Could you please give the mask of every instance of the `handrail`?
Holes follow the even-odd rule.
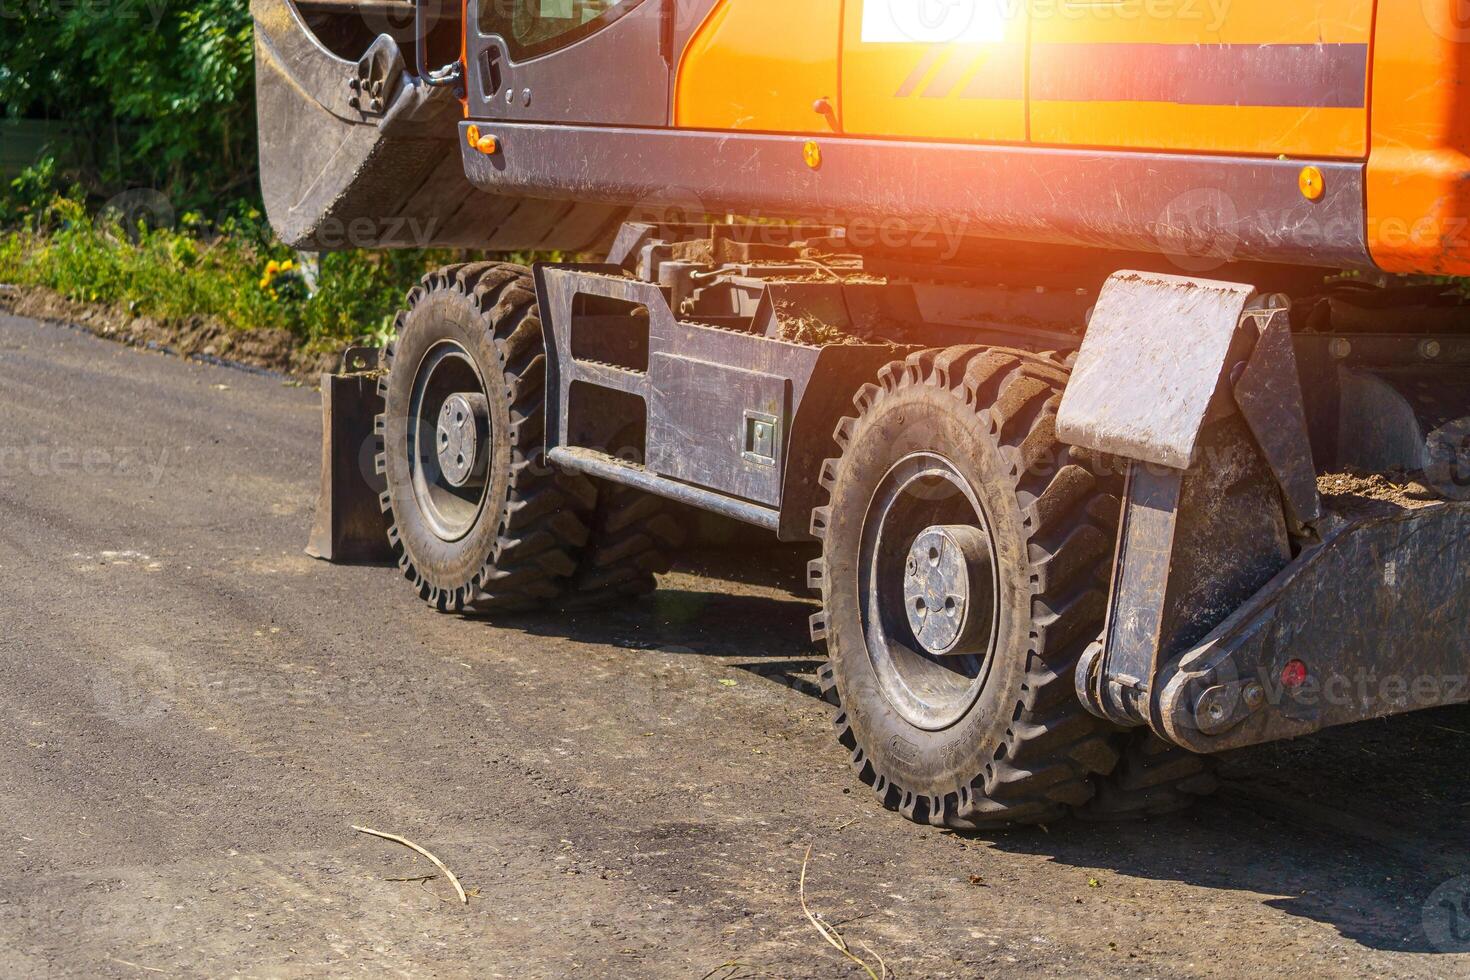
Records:
[[[463,66],[457,61],[444,66],[436,71],[432,71],[427,68],[427,32],[424,26],[424,9],[429,0],[415,0],[415,58],[417,75],[428,85],[434,87],[454,85],[459,82]]]

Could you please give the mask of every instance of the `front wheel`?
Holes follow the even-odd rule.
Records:
[[[1100,630],[1119,505],[1111,480],[1054,438],[1055,413],[1067,372],[1054,362],[1025,352],[977,346],[922,352],[887,367],[854,398],[860,412],[840,424],[835,435],[842,453],[822,470],[830,502],[813,513],[813,529],[824,545],[810,577],[822,590],[823,609],[813,621],[813,635],[828,644],[823,686],[838,705],[837,730],[857,772],[885,805],[916,821],[961,828],[1050,821],[1088,802],[1095,792],[1093,776],[1110,771],[1118,761],[1111,728],[1075,700],[1072,677],[1078,657]]]

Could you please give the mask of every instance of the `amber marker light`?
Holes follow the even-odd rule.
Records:
[[[477,125],[471,124],[465,128],[466,141],[469,147],[483,154],[492,155],[498,152],[498,140],[492,135],[482,133]]]
[[[823,160],[822,150],[819,144],[815,141],[808,141],[804,144],[803,151],[803,158],[807,166],[812,170],[816,170],[821,167]]]
[[[1302,194],[1306,199],[1314,201],[1320,199],[1325,191],[1325,177],[1317,166],[1305,166],[1299,173],[1299,188]]]

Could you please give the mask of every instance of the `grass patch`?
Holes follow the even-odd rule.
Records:
[[[115,216],[89,214],[81,199],[63,194],[28,212],[17,226],[0,232],[0,282],[49,288],[71,300],[111,305],[134,315],[169,321],[204,316],[241,330],[284,329],[299,338],[306,350],[330,350],[354,341],[380,343],[391,329],[392,318],[408,289],[428,270],[455,260],[461,254],[446,250],[323,253],[317,260],[303,257],[273,241],[260,213],[246,208],[209,229],[196,214],[182,214],[177,228],[124,228]]]

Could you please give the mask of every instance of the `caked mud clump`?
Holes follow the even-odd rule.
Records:
[[[1439,494],[1424,483],[1420,474],[1395,469],[1371,473],[1353,470],[1319,475],[1318,488],[1325,503],[1334,510],[1349,510],[1372,502],[1392,504],[1404,508],[1421,507],[1441,499]]]
[[[850,345],[863,344],[863,340],[848,333],[839,327],[826,323],[812,315],[795,311],[778,304],[778,318],[777,339],[811,346]]]

